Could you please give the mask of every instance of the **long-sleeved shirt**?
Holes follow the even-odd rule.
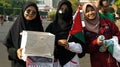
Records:
[[[120,32],[118,28],[111,20],[107,19],[103,18],[105,19],[102,18],[98,21],[100,21],[100,28],[99,33],[95,33],[90,31],[88,31],[85,27],[84,30],[86,41],[86,43],[87,47],[86,46],[87,53],[90,53],[91,64],[92,66],[90,67],[117,67],[116,62],[116,61],[108,51],[104,52],[100,52],[99,49],[100,46],[97,45],[97,40],[98,36],[103,35],[104,35],[106,39],[109,39],[113,37],[111,36],[117,36],[119,40],[120,43]]]

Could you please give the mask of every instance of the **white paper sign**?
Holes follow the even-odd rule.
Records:
[[[40,56],[49,57],[53,57],[54,46],[55,36],[53,34],[45,32],[41,32],[31,31],[23,31],[22,35],[21,48],[23,48],[22,54],[23,56],[23,60],[27,61],[26,60],[26,57],[29,56]]]

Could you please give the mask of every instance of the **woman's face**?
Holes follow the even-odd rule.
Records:
[[[108,5],[107,1],[104,1],[102,2],[103,6],[108,6]]]
[[[103,12],[101,13],[107,13],[109,9],[109,7],[107,1],[102,1],[102,5],[104,6],[99,7],[102,9],[99,9]]]
[[[96,13],[95,9],[91,6],[87,6],[85,16],[89,19],[94,19],[96,17]]]
[[[37,11],[36,10],[33,6],[30,6],[27,8],[26,9],[24,12],[24,16],[26,19],[27,20],[31,20],[35,19],[37,15]]]

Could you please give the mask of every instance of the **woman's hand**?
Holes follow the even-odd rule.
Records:
[[[24,32],[20,32],[20,35],[24,34],[22,33]]]
[[[22,59],[22,52],[23,48],[19,48],[17,51],[17,55],[19,59]]]
[[[65,47],[67,50],[69,48],[68,43],[69,42],[65,39],[60,39],[59,41],[58,39],[58,44]]]
[[[100,46],[103,44],[103,40],[101,40],[97,39],[97,43],[99,47]]]
[[[98,35],[97,42],[98,46],[101,46],[102,45],[104,40],[105,40],[105,36],[104,35],[100,35],[99,37]]]

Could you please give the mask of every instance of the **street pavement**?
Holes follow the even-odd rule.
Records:
[[[7,57],[8,56],[6,47],[2,44],[2,43],[6,36],[10,28],[13,23],[14,22],[4,22],[3,26],[0,26],[0,67],[11,67],[10,64],[10,62]],[[81,66],[79,67],[90,67],[89,59],[89,55],[87,53],[86,56],[80,59],[80,62]],[[43,24],[44,29],[46,29],[46,28],[51,21],[42,20],[44,21],[42,22]]]
[[[10,60],[9,62],[7,57],[8,55],[6,47],[2,44],[2,43],[5,38],[6,34],[7,36],[8,31],[13,23],[11,22],[5,22],[2,27],[0,24],[0,67],[11,67],[10,64]]]

